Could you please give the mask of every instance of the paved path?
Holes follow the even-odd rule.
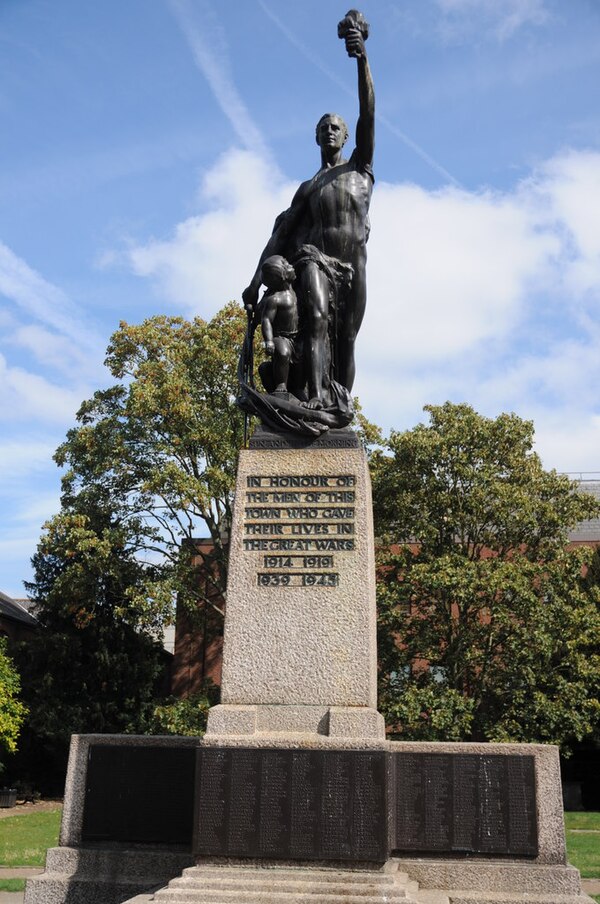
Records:
[[[0,879],[25,878],[42,874],[45,870],[43,868],[23,867],[18,868],[0,868]]]
[[[41,874],[44,870],[41,868],[23,867],[21,868],[0,868],[0,879],[25,878]],[[24,892],[8,892],[0,891],[0,904],[23,904],[24,896]]]

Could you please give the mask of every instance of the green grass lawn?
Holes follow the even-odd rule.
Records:
[[[47,848],[57,845],[60,826],[61,810],[58,805],[56,810],[48,811],[31,812],[27,814],[11,816],[0,820],[0,867],[18,867],[25,866],[44,867]]]
[[[566,829],[593,830],[600,832],[600,813],[596,812],[565,812],[565,825]]]
[[[583,878],[600,878],[600,813],[594,812],[567,812],[565,816],[566,835],[568,859],[581,873]]]
[[[26,879],[0,879],[0,891],[5,892],[21,892],[25,890],[25,885]]]

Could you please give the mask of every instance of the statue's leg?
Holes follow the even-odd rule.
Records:
[[[326,354],[326,344],[328,340],[328,324],[329,282],[327,277],[323,272],[314,262],[310,261],[303,268],[301,278],[302,297],[306,307],[307,319],[307,332],[306,343],[307,349],[308,371],[307,377],[310,403],[322,403],[324,394],[324,382]]]
[[[351,390],[355,379],[355,359],[354,352],[356,338],[365,313],[366,301],[366,273],[364,267],[356,267],[351,289],[346,299],[343,323],[338,326],[338,357],[337,378],[339,382],[349,390]]]
[[[291,343],[284,337],[275,337],[274,341],[275,351],[273,358],[273,371],[276,391],[285,391],[287,387],[291,354]]]

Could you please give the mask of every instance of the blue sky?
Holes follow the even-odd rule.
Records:
[[[327,0],[139,0],[0,0],[0,499],[0,589],[19,597],[43,521],[59,509],[59,473],[51,459],[83,399],[110,380],[101,363],[109,337],[121,318],[133,323],[156,313],[210,316],[247,285],[276,214],[287,206],[297,183],[317,171],[314,123],[324,111],[340,112],[353,128],[357,112],[355,63],[347,58],[335,29],[346,8]],[[536,421],[537,448],[546,466],[574,472],[600,470],[600,3],[596,0],[370,0],[361,7],[372,27],[368,47],[376,88],[378,119],[367,313],[358,342],[357,392],[369,417],[385,428],[408,429],[421,419],[423,404],[465,400],[490,417],[508,409]]]

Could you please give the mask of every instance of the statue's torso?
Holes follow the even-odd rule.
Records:
[[[274,329],[276,333],[283,333],[296,332],[298,329],[298,308],[296,296],[294,292],[288,289],[277,292],[275,298],[277,306],[274,324]]]
[[[372,178],[368,173],[358,170],[352,159],[331,168],[320,171],[314,178],[305,184],[307,213],[303,242],[315,245],[319,250],[341,261],[358,264],[364,259],[367,234],[367,219],[372,190]]]

